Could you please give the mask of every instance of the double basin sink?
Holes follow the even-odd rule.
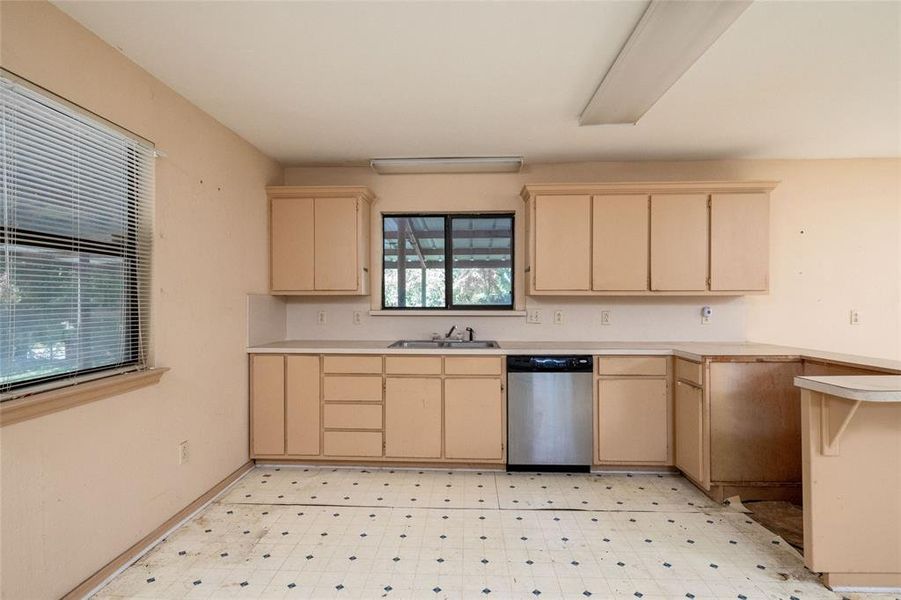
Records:
[[[495,349],[500,347],[496,341],[472,341],[450,340],[399,340],[389,345],[389,348],[416,349]]]

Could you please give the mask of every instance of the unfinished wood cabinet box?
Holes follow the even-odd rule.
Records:
[[[595,400],[594,413],[595,463],[608,465],[671,465],[671,411],[668,384],[668,358],[659,356],[595,356],[596,369]]]
[[[705,359],[703,364],[676,358],[675,409],[675,462],[677,467],[718,502],[737,494],[744,500],[780,499],[796,501],[800,499],[801,472],[799,394],[793,384],[793,377],[802,373],[802,365],[799,359],[772,357],[736,357],[728,359]]]
[[[269,201],[270,235],[270,290],[272,294],[293,295],[365,295],[369,293],[370,223],[370,205],[374,197],[367,188],[358,186],[271,186],[266,188]]]
[[[769,194],[777,182],[754,181],[722,182],[713,181],[579,184],[528,184],[520,193],[526,203],[527,254],[526,258],[527,292],[532,295],[735,295],[766,292],[768,285]]]

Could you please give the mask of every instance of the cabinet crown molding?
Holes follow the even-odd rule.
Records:
[[[781,182],[777,181],[677,181],[631,182],[573,183],[528,184],[523,187],[520,194],[524,201],[538,195],[589,195],[634,193],[639,194],[688,193],[767,192],[771,191]]]
[[[267,186],[265,189],[269,198],[283,198],[288,197],[299,198],[306,197],[317,198],[340,197],[357,197],[371,203],[377,198],[374,194],[367,186]]]

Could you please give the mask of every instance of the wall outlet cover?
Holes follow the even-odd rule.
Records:
[[[537,309],[527,310],[527,323],[532,324],[541,324],[542,318],[541,311]]]
[[[560,310],[556,310],[554,313],[554,325],[563,325],[565,320],[564,311]]]
[[[608,326],[612,325],[612,311],[608,310],[601,310],[601,326]]]
[[[179,443],[178,450],[178,464],[182,465],[188,462],[189,458],[189,445],[188,441],[183,441]]]

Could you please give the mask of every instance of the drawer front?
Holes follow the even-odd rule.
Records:
[[[323,433],[324,449],[324,454],[328,456],[369,457],[378,457],[382,455],[382,432],[357,432],[327,431]]]
[[[381,374],[382,370],[382,360],[381,356],[357,356],[335,355],[326,355],[323,360],[323,373],[369,374]]]
[[[445,375],[500,375],[502,372],[502,365],[503,359],[499,356],[495,356],[483,357],[445,357]]]
[[[339,429],[382,429],[382,406],[378,404],[358,404],[343,403],[339,404],[324,404],[324,427]]]
[[[441,356],[387,356],[385,360],[385,369],[387,374],[432,375],[441,375]]]
[[[675,370],[676,378],[691,382],[698,386],[703,386],[702,369],[701,363],[697,363],[678,358],[675,361]]]
[[[323,397],[325,401],[359,401],[382,402],[382,378],[369,376],[356,377],[326,376],[323,383]]]
[[[660,356],[604,356],[596,358],[597,364],[597,371],[599,375],[628,375],[651,376],[665,376],[667,371],[667,358]]]

